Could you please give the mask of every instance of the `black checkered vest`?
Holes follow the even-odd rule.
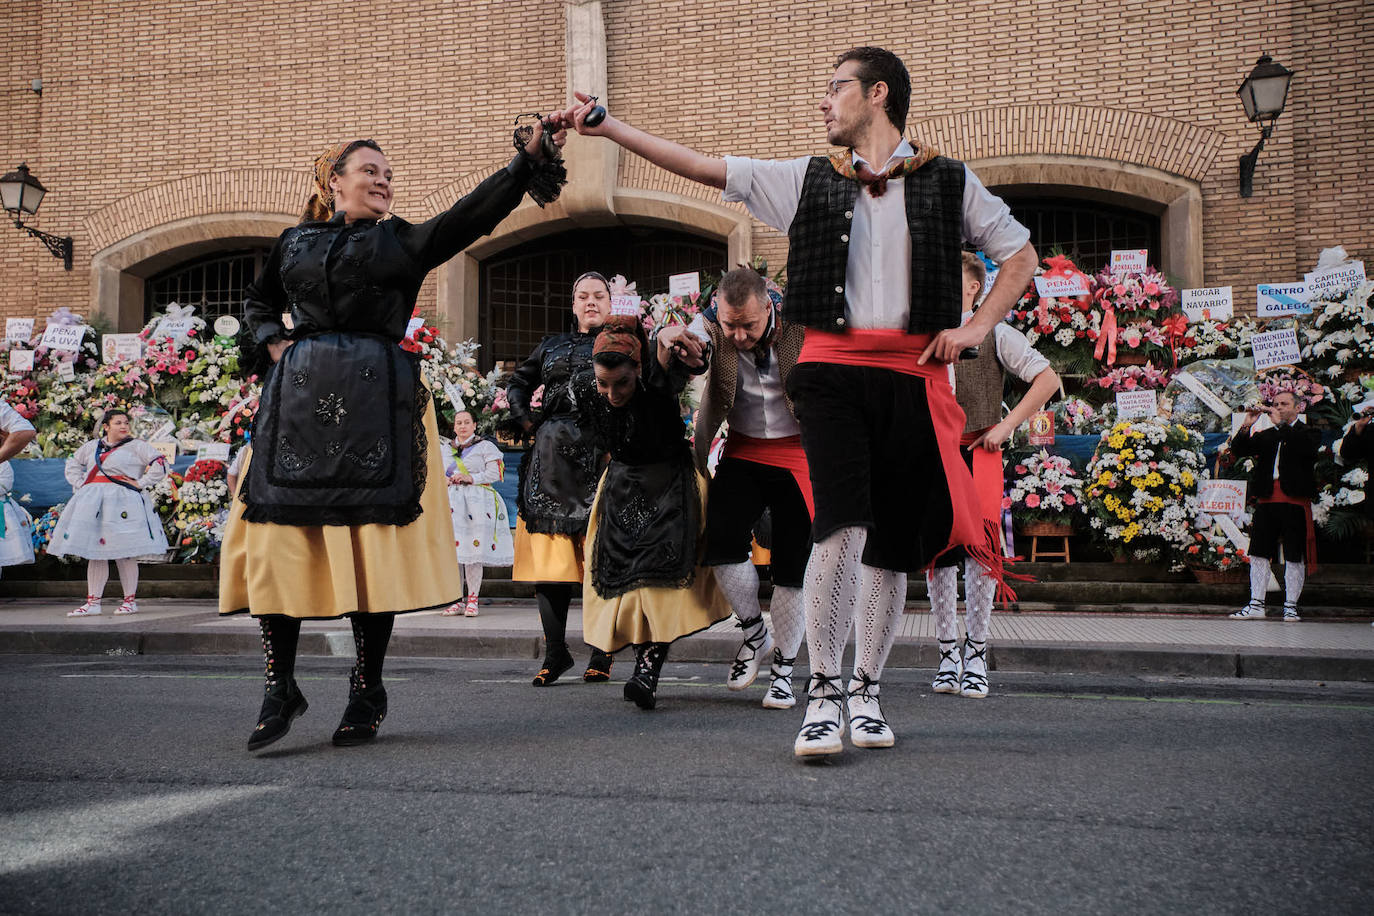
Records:
[[[785,320],[832,333],[846,330],[845,291],[849,234],[860,184],[837,173],[826,157],[813,157],[806,173],[797,212],[788,230],[790,246],[787,268],[787,295],[782,308]],[[964,164],[952,159],[936,157],[903,180],[907,217],[911,240],[910,303],[909,333],[929,333],[959,326],[961,316],[961,253]]]

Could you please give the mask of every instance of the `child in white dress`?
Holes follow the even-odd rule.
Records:
[[[0,400],[0,567],[33,563],[35,558],[32,540],[32,517],[12,496],[14,472],[8,460],[23,450],[37,436],[34,426],[5,401]]]
[[[132,436],[128,412],[113,409],[104,415],[97,427],[101,437],[85,443],[66,463],[65,474],[74,491],[51,534],[47,552],[55,556],[76,556],[88,559],[88,591],[85,604],[68,613],[69,618],[100,615],[102,593],[109,576],[108,560],[115,559],[125,599],[114,613],[120,615],[137,613],[136,593],[139,559],[161,560],[169,548],[165,533],[148,491],[164,478],[168,471],[166,458],[150,444]]]
[[[478,596],[484,566],[510,566],[514,559],[510,519],[503,499],[491,485],[504,475],[504,458],[495,444],[477,436],[475,420],[468,410],[459,410],[455,417],[454,430],[455,438],[448,448],[445,469],[449,484],[449,499],[457,558],[463,569],[466,597],[464,602],[455,602],[443,611],[444,616],[464,615],[472,618],[478,614]]]

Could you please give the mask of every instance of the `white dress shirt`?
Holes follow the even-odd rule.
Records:
[[[858,329],[907,329],[909,319],[911,244],[904,199],[904,178],[889,179],[886,192],[877,198],[860,188],[851,223],[845,284],[847,326]],[[727,183],[722,196],[726,202],[744,202],[752,215],[773,228],[787,233],[797,210],[811,156],[788,160],[757,160],[726,155]],[[966,165],[961,227],[963,240],[980,248],[998,264],[1020,250],[1029,241],[1029,231],[1012,217],[1006,204],[988,191]],[[915,155],[909,142],[903,138],[884,165],[873,170],[880,173],[897,160]],[[863,161],[855,152],[853,156],[856,166]]]
[[[994,327],[994,340],[997,358],[1004,370],[1029,384],[1045,369],[1051,367],[1049,360],[1032,346],[1024,334],[1003,320]],[[974,312],[963,312],[961,324],[966,324],[972,319]]]
[[[782,438],[799,435],[799,426],[787,406],[781,378],[777,353],[774,347],[767,371],[759,372],[752,351],[737,351],[737,375],[735,397],[727,419],[730,429],[746,436],[762,439]],[[701,339],[709,340],[702,315],[698,314],[689,326],[689,332]]]

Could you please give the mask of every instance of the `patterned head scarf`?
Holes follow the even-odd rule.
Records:
[[[353,145],[353,141],[343,141],[333,145],[318,156],[314,164],[314,195],[326,209],[333,211],[334,194],[329,182],[335,166],[344,153]]]
[[[613,315],[607,321],[598,334],[593,349],[593,356],[606,352],[615,352],[627,356],[637,364],[642,364],[642,350],[639,329],[639,322],[634,316]]]

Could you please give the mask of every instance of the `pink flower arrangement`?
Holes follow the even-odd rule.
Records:
[[[1069,524],[1082,512],[1082,482],[1067,458],[1051,454],[1043,448],[1012,467],[1013,475],[1009,477],[1009,487],[1003,502],[1003,508],[1010,509],[1018,522],[1044,521]]]
[[[1266,404],[1271,403],[1276,395],[1282,392],[1287,392],[1294,395],[1299,411],[1306,410],[1324,399],[1326,390],[1323,386],[1301,370],[1285,366],[1267,370],[1257,378],[1257,386],[1260,396]]]
[[[1140,271],[1131,270],[1103,271],[1096,276],[1095,301],[1105,310],[1110,308],[1123,313],[1143,312],[1153,316],[1162,310],[1167,312],[1179,303],[1179,296],[1162,274],[1151,268]]]
[[[1092,385],[1115,392],[1141,390],[1161,389],[1165,387],[1172,375],[1172,371],[1147,366],[1124,366],[1109,370],[1094,378],[1088,379],[1085,384]]]

